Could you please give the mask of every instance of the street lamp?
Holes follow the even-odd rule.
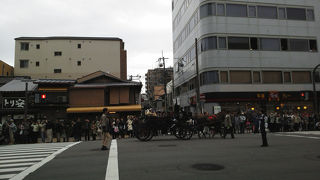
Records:
[[[162,66],[163,68],[163,83],[165,94],[165,99],[164,97],[165,105],[165,114],[167,114],[167,96],[166,81],[166,73],[165,60],[169,58],[167,58],[163,57],[163,54],[161,58],[158,59],[160,69]],[[161,62],[162,60],[162,64]]]

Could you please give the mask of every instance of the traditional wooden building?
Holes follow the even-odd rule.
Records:
[[[40,79],[33,82],[38,85],[37,89],[34,93],[34,107],[38,109],[37,117],[38,119],[59,120],[63,120],[68,119],[68,118],[66,111],[67,107],[68,109],[69,101],[68,92],[70,87],[72,87],[76,82],[75,80],[59,79]]]
[[[14,79],[13,79],[7,83],[0,87],[0,100],[1,104],[0,113],[1,121],[3,121],[11,119],[17,120],[30,119],[35,118],[35,114],[37,113],[37,109],[34,108],[34,92],[35,92],[37,88],[37,84],[35,84],[33,80],[28,79],[24,78],[16,78]]]
[[[133,114],[140,113],[141,109],[140,100],[140,94],[142,83],[138,82],[128,81],[122,80],[108,73],[100,71],[96,72],[88,75],[78,79],[75,85],[69,88],[69,107],[66,112],[71,115],[79,117],[84,116],[91,116],[100,114],[104,108],[108,108],[108,111],[112,113],[116,113],[124,115],[129,114]]]

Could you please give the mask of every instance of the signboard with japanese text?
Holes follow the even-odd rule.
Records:
[[[25,98],[17,97],[3,97],[2,102],[2,108],[5,109],[24,109],[25,105]]]

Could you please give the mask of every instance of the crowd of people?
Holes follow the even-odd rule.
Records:
[[[98,117],[94,120],[90,120],[87,118],[82,119],[78,118],[75,120],[56,120],[54,121],[46,120],[46,116],[44,119],[40,120],[21,120],[15,121],[12,119],[2,122],[0,122],[0,144],[15,144],[36,143],[40,142],[44,143],[59,142],[78,141],[82,140],[87,141],[92,140],[101,139],[102,132],[102,128]],[[133,132],[134,125],[134,121],[138,119],[134,116],[128,116],[125,118],[120,118],[118,117],[110,118],[111,122],[111,133],[113,138],[125,138],[134,137],[134,130]]]
[[[45,116],[43,120],[26,120],[14,121],[13,118],[2,123],[0,121],[0,144],[9,144],[32,143],[42,142],[42,143],[74,141],[78,141],[82,140],[86,141],[100,139],[102,135],[102,128],[100,120],[100,117],[96,116],[95,120],[77,118],[76,120],[62,120],[48,121]],[[306,113],[282,113],[272,112],[265,115],[265,129],[270,132],[284,132],[301,131],[320,130],[320,123],[314,115]],[[257,111],[239,112],[224,112],[224,111],[216,115],[209,115],[205,113],[204,116],[207,122],[216,122],[227,130],[225,133],[230,133],[233,138],[234,134],[253,133],[260,133],[261,119]],[[120,138],[127,138],[134,137],[134,122],[138,120],[138,116],[128,116],[126,117],[109,117],[110,121],[110,134],[113,139]],[[154,114],[157,116],[163,116],[163,114]],[[190,118],[196,118],[189,114]]]
[[[320,123],[315,116],[311,115],[307,113],[283,113],[271,112],[266,114],[265,113],[266,119],[265,126],[268,131],[273,132],[284,132],[301,131],[305,131],[320,130]],[[239,134],[244,133],[259,133],[259,116],[258,112],[254,111],[250,111],[245,113],[237,112],[230,112],[229,115],[230,115],[234,131],[234,132]]]

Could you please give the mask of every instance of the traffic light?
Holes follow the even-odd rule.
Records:
[[[40,102],[42,103],[46,103],[47,101],[47,94],[40,94]]]
[[[42,100],[45,100],[46,98],[46,94],[42,94],[41,97]]]
[[[300,98],[301,100],[305,100],[305,101],[309,100],[309,92],[300,92]]]

